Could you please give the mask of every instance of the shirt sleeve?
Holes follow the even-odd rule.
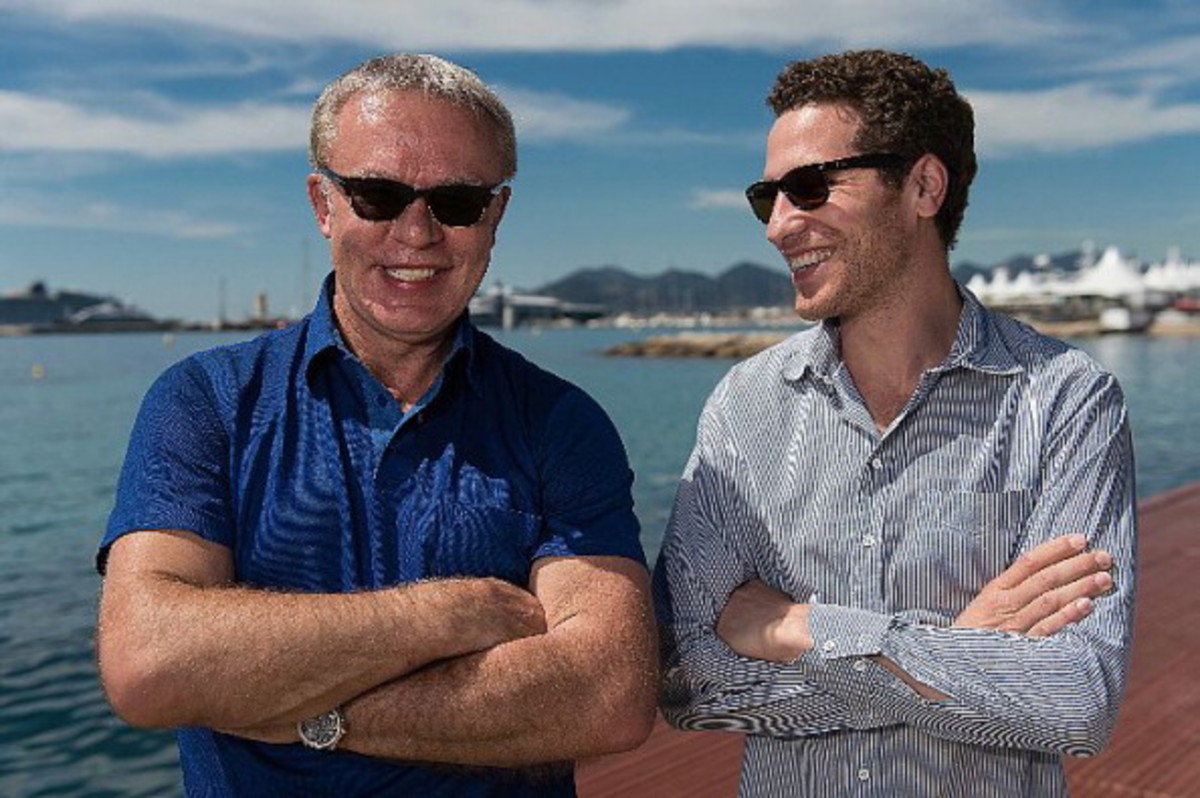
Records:
[[[647,564],[640,540],[640,526],[633,508],[632,490],[633,474],[617,429],[598,403],[580,389],[571,387],[555,402],[540,440],[538,469],[541,475],[542,503],[546,529],[535,556],[621,556]]]
[[[858,702],[839,696],[809,678],[807,663],[785,665],[739,656],[716,635],[716,622],[732,591],[756,574],[750,549],[760,537],[753,498],[745,495],[749,481],[738,478],[739,460],[721,421],[719,387],[701,415],[696,444],[682,479],[654,575],[654,589],[665,671],[661,706],[666,720],[683,729],[719,729],[783,737],[801,737],[844,729],[893,724]],[[842,670],[841,665],[818,660],[813,663],[822,670]]]
[[[881,714],[951,741],[1085,755],[1097,753],[1110,736],[1125,683],[1130,647],[1135,578],[1136,526],[1133,455],[1126,410],[1120,388],[1110,375],[1100,375],[1092,384],[1078,385],[1058,399],[1059,406],[1046,408],[1048,430],[1043,455],[1043,481],[1022,551],[1066,533],[1085,533],[1091,547],[1113,554],[1113,591],[1097,600],[1090,616],[1050,637],[1038,638],[989,630],[942,627],[910,621],[905,615],[881,616],[855,608],[815,605],[809,617],[815,649],[801,658],[820,674],[819,662],[831,663],[878,654],[885,656],[917,680],[952,698],[929,702],[880,668],[871,668],[860,683],[836,678],[833,670],[821,684],[835,693],[871,694]]]
[[[193,360],[185,360],[164,372],[148,390],[135,421],[117,487],[116,499],[97,558],[97,567],[103,574],[108,548],[120,537],[132,531],[161,529],[186,530],[223,545],[232,546],[233,527],[228,474],[229,437],[219,415],[209,383],[202,368]]]

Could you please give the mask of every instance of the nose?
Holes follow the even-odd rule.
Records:
[[[433,215],[425,197],[417,197],[390,224],[389,235],[414,248],[422,248],[434,245],[443,240],[444,232],[441,225]]]
[[[795,206],[781,191],[776,195],[770,218],[766,226],[766,237],[777,249],[781,249],[788,238],[806,229],[808,222],[808,214]]]

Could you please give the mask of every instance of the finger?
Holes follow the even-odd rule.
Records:
[[[1086,538],[1080,534],[1070,534],[1050,540],[1020,555],[1013,564],[992,581],[998,587],[1005,589],[1015,588],[1039,572],[1050,566],[1081,553],[1086,548]]]
[[[1031,637],[1048,637],[1058,632],[1072,624],[1077,623],[1090,615],[1094,608],[1094,602],[1088,598],[1079,598],[1069,603],[1058,611],[1031,627],[1027,634]]]
[[[1009,590],[1008,600],[1011,605],[1018,608],[1035,601],[1040,597],[1090,576],[1107,572],[1112,566],[1112,557],[1105,551],[1081,552],[1073,556],[1046,566]]]
[[[1113,584],[1111,576],[1105,572],[1087,574],[1081,578],[1041,595],[1020,610],[1005,624],[1005,628],[1014,631],[1024,631],[1028,634],[1055,616],[1065,612],[1065,623],[1071,623],[1076,619],[1071,618],[1072,610],[1081,600],[1088,603],[1109,591]]]

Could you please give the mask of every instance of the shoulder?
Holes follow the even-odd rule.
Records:
[[[1044,409],[1049,417],[1073,417],[1078,413],[1111,413],[1115,419],[1125,416],[1125,396],[1115,375],[1088,353],[1078,347],[1040,332],[1023,322],[1001,313],[988,311],[989,332],[1011,357],[1021,372],[1028,399]]]
[[[1024,322],[999,312],[987,311],[988,323],[992,333],[1015,360],[1017,364],[1034,378],[1043,379],[1080,380],[1106,380],[1113,379],[1111,372],[1086,352],[1078,347],[1043,333]]]
[[[578,385],[532,362],[520,353],[500,343],[476,328],[471,379],[475,391],[485,399],[486,412],[500,414],[497,420],[508,426],[514,424],[523,431],[539,450],[554,450],[573,445],[586,445],[604,448],[623,448],[615,425],[598,401]]]
[[[474,361],[472,378],[478,381],[478,387],[487,393],[503,392],[506,400],[534,411],[546,411],[564,402],[587,404],[595,404],[594,400],[581,388],[568,380],[532,362],[522,354],[498,342],[488,334],[476,328],[473,332]]]
[[[819,346],[823,334],[820,325],[814,325],[796,333],[752,356],[733,365],[718,384],[711,397],[726,400],[769,396],[784,388],[788,380],[804,373],[812,365],[814,349]]]
[[[218,408],[237,404],[249,392],[257,396],[274,391],[283,390],[289,382],[288,376],[299,362],[303,352],[304,324],[300,323],[281,330],[270,331],[246,341],[214,347],[191,354],[165,370],[152,387],[151,394],[163,394],[195,399],[202,395]]]

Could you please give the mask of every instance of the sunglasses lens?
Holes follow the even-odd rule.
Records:
[[[427,198],[433,214],[441,224],[456,227],[469,226],[478,222],[494,196],[494,189],[484,186],[460,185],[439,186],[428,191]]]
[[[417,195],[414,189],[404,184],[388,180],[365,178],[345,181],[345,189],[355,213],[361,218],[368,221],[386,221],[394,219],[402,213],[406,207],[414,201]]]
[[[793,170],[777,181],[764,181],[753,184],[745,191],[755,217],[765,224],[770,221],[778,193],[782,191],[791,203],[801,210],[812,210],[824,204],[829,199],[829,186],[824,171],[808,165]]]
[[[764,224],[769,222],[773,209],[778,190],[774,183],[760,182],[752,185],[746,190],[746,195],[755,216]]]
[[[829,184],[824,171],[810,166],[797,168],[786,174],[779,182],[779,187],[796,207],[802,210],[813,210],[826,202],[829,198]]]

